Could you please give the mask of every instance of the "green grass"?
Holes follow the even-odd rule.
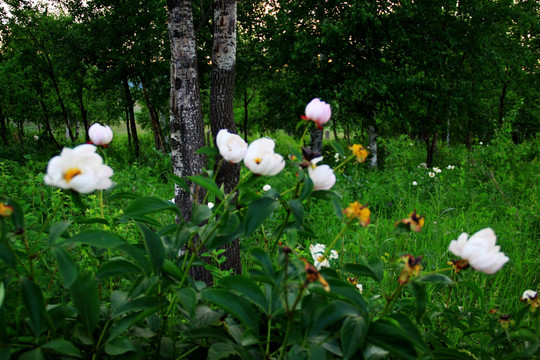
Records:
[[[450,291],[458,292],[462,308],[474,309],[475,315],[487,320],[495,316],[517,313],[524,305],[518,300],[525,289],[540,289],[540,224],[538,184],[540,141],[516,145],[504,141],[474,148],[471,153],[462,147],[440,147],[435,166],[443,170],[432,179],[420,164],[424,159],[423,147],[408,138],[382,139],[380,149],[383,156],[380,168],[371,168],[366,164],[351,163],[337,174],[337,182],[333,190],[342,195],[341,204],[342,208],[355,201],[368,205],[372,212],[370,224],[366,229],[354,224],[347,230],[342,242],[337,243],[336,248],[340,253],[340,262],[353,262],[361,255],[381,258],[387,267],[382,287],[369,279],[362,279],[365,297],[373,300],[372,308],[380,310],[384,303],[384,296],[395,290],[401,254],[421,255],[424,270],[429,271],[444,268],[453,257],[448,251],[448,244],[463,232],[472,234],[486,227],[492,227],[497,235],[497,243],[511,260],[495,275],[487,275],[469,269],[456,275],[462,280],[470,282],[471,289],[462,288],[451,290],[435,285],[429,285],[430,306],[441,306],[439,313],[455,311],[458,317],[463,315],[457,308],[445,309],[444,305]],[[52,224],[79,216],[98,217],[98,199],[95,194],[83,197],[89,210],[83,211],[72,206],[69,197],[62,191],[45,186],[43,180],[48,158],[56,154],[53,149],[47,154],[40,153],[40,148],[25,144],[25,164],[12,160],[0,160],[1,202],[11,198],[23,205],[32,246],[38,250],[47,240],[46,229]],[[115,134],[115,139],[107,151],[107,160],[115,172],[113,179],[116,187],[105,192],[105,219],[111,219],[120,215],[128,202],[124,199],[111,198],[112,194],[123,192],[155,197],[168,200],[174,197],[174,185],[167,176],[173,171],[169,156],[154,151],[151,135],[141,132],[141,158],[134,159],[124,134]],[[314,232],[314,237],[286,233],[282,241],[288,243],[309,259],[309,245],[316,243],[328,244],[344,226],[330,203],[319,199],[311,199],[304,205],[306,226]],[[245,254],[251,247],[262,247],[261,238],[277,233],[286,213],[278,209],[254,235],[240,241],[245,268],[251,265]],[[255,191],[262,194],[265,183],[281,193],[294,187],[298,170],[289,165],[278,176],[258,178],[254,184]],[[396,222],[406,217],[415,209],[426,218],[421,232],[397,236],[394,232]],[[271,136],[277,141],[276,151],[287,157],[289,147],[298,144],[285,133],[279,132]],[[115,230],[132,242],[140,235],[133,224],[116,224]],[[464,341],[482,343],[481,335],[465,339],[463,333],[450,326],[449,336],[457,342]],[[91,269],[97,265],[92,256],[83,256],[79,258],[81,268]],[[325,144],[325,163],[336,166],[333,149]],[[45,276],[52,267],[43,261],[37,270],[37,277]],[[95,223],[73,226],[73,232],[97,227]],[[163,223],[174,223],[173,214],[159,215]],[[397,306],[410,307],[411,296],[405,296]],[[444,324],[451,321],[444,317],[424,320]],[[449,165],[455,165],[455,170],[445,169]],[[491,309],[497,309],[496,315],[489,314]],[[63,298],[59,290],[54,296]]]

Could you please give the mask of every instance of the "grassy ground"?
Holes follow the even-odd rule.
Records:
[[[469,292],[463,292],[463,305],[474,306],[484,315],[494,308],[501,314],[513,313],[523,306],[518,299],[525,289],[539,289],[540,278],[539,183],[539,141],[516,146],[503,139],[488,145],[476,145],[471,153],[462,147],[440,148],[435,165],[442,170],[433,177],[428,174],[435,170],[424,168],[421,164],[424,158],[423,147],[406,137],[381,141],[381,166],[372,169],[366,164],[350,164],[337,174],[337,183],[333,190],[342,195],[342,208],[355,200],[368,205],[372,213],[369,228],[353,226],[345,233],[344,242],[337,245],[343,261],[352,261],[359,254],[379,257],[393,270],[387,272],[382,291],[390,292],[395,284],[400,255],[405,253],[423,257],[423,268],[429,270],[444,268],[453,256],[448,251],[448,244],[463,232],[471,234],[490,226],[498,236],[497,242],[511,260],[497,273],[490,276],[474,271],[463,272],[460,276],[474,285]],[[59,190],[47,187],[42,183],[48,157],[28,145],[25,164],[3,159],[0,163],[1,201],[12,198],[23,204],[29,226],[42,229],[55,222],[82,215],[97,216],[91,213],[79,214],[69,203],[69,199]],[[167,179],[171,169],[170,157],[153,150],[151,135],[141,132],[142,156],[135,161],[119,128],[107,153],[108,162],[115,170],[114,180],[116,188],[105,194],[107,216],[111,217],[121,212],[126,200],[108,199],[108,194],[122,191],[157,197],[168,200],[174,196],[174,185]],[[342,221],[334,215],[334,209],[329,203],[315,199],[305,205],[306,223],[316,236],[294,239],[284,238],[306,254],[310,244],[318,243],[328,244],[343,225]],[[399,237],[394,236],[394,223],[406,216],[415,209],[427,220],[421,232]],[[289,166],[279,176],[259,178],[254,186],[260,189],[267,183],[281,193],[294,186],[296,170]],[[286,156],[289,146],[296,146],[295,142],[284,133],[276,133],[277,151]],[[284,213],[277,210],[265,224],[264,229],[268,234],[275,233]],[[375,298],[385,295],[367,279],[364,283],[364,296]],[[241,241],[243,250],[260,245],[262,232]],[[332,166],[337,165],[332,147],[325,145],[325,162]],[[431,300],[444,302],[445,293],[433,287],[430,294]],[[86,201],[96,205],[98,200],[95,195],[89,195]],[[135,229],[125,228],[126,234],[136,233]],[[37,241],[46,241],[46,237],[40,235]],[[455,169],[446,169],[451,164]]]

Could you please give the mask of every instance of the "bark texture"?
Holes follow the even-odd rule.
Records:
[[[196,43],[191,4],[191,0],[168,0],[168,28],[171,50],[171,85],[170,110],[171,147],[173,171],[177,176],[184,177],[190,175],[200,174],[206,162],[203,155],[194,153],[204,145],[204,129],[199,84],[196,49]],[[191,217],[192,206],[196,199],[176,185],[175,192],[175,202],[179,206],[185,220],[189,221]],[[194,184],[190,184],[192,193],[197,195],[199,202],[202,198]]]
[[[129,86],[128,79],[124,77],[123,81],[124,93],[125,91],[126,108],[127,114],[129,118],[128,120],[130,125],[131,131],[131,137],[132,137],[135,150],[135,157],[138,158],[140,154],[140,149],[137,132],[134,112],[133,107],[134,103]]]
[[[214,12],[212,70],[210,97],[210,109],[211,125],[214,143],[219,130],[226,129],[230,132],[237,133],[233,112],[236,54],[236,24],[237,0],[214,0],[213,4]],[[219,168],[216,179],[218,185],[223,184],[226,193],[231,192],[238,183],[240,172],[240,165],[223,162]],[[240,253],[238,239],[224,246],[226,259],[222,265],[222,269],[232,269],[237,274],[241,273]],[[216,163],[220,162],[219,158]]]

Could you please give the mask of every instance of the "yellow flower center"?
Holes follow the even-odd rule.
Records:
[[[82,173],[80,169],[76,168],[71,168],[67,170],[64,175],[64,179],[69,183],[73,178],[74,177],[81,174]]]
[[[254,159],[255,162],[258,166],[262,161],[263,159],[259,157],[258,157]]]

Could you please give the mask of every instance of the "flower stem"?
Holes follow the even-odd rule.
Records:
[[[345,225],[341,230],[335,237],[330,244],[330,245],[327,246],[324,253],[323,253],[322,257],[326,258],[332,249],[333,247],[341,237],[342,237],[346,230],[350,225],[352,221],[350,221],[345,224]]]
[[[354,154],[350,156],[342,162],[336,166],[333,170],[335,172],[342,167],[348,163],[353,159],[355,158],[355,156]]]
[[[398,295],[399,295],[405,284],[399,284],[399,285],[396,289],[392,295],[387,301],[386,305],[382,312],[380,316],[382,317],[386,315],[389,311],[394,303]]]

